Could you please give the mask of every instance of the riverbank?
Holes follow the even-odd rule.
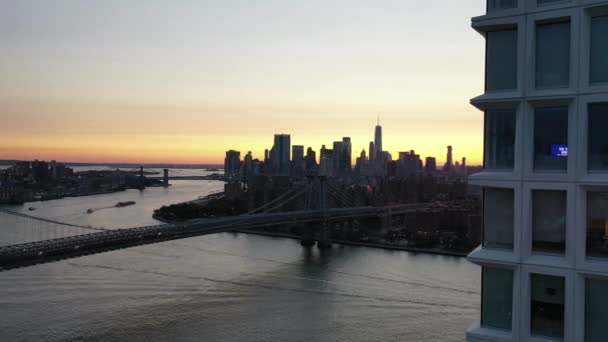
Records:
[[[439,249],[431,249],[411,247],[387,244],[370,242],[366,242],[352,241],[335,239],[331,241],[336,244],[348,245],[366,247],[385,249],[404,251],[419,253],[442,255],[457,257],[465,257],[469,254],[465,252],[448,251]],[[241,230],[236,230],[236,232],[259,235],[294,239],[299,240],[302,238],[293,234],[277,232],[256,231],[256,230],[243,229]]]
[[[335,239],[331,241],[336,244],[366,247],[393,250],[406,251],[416,253],[420,253],[460,257],[465,257],[469,254],[466,252],[448,251],[435,248],[423,248],[403,246],[380,243],[343,240]],[[249,229],[240,229],[234,231],[240,233],[260,235],[264,236],[286,238],[300,240],[300,236],[293,234],[278,232],[261,231]],[[164,223],[184,223],[184,221],[174,221],[161,217],[155,213],[151,216],[157,220]]]

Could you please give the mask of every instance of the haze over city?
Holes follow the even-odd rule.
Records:
[[[274,133],[291,133],[293,143],[317,149],[344,136],[351,136],[354,155],[366,148],[379,112],[384,130],[384,149],[392,153],[414,149],[422,156],[435,155],[439,164],[444,163],[446,145],[453,145],[455,157],[467,156],[470,165],[482,162],[482,123],[479,112],[465,100],[483,91],[483,38],[472,30],[466,18],[484,12],[484,0],[462,2],[436,1],[331,1],[228,1],[156,2],[154,7],[143,1],[58,1],[52,6],[41,6],[35,1],[14,1],[0,12],[0,40],[5,41],[0,59],[0,104],[2,108],[0,132],[0,159],[50,159],[79,162],[115,162],[222,163],[225,150],[232,148],[259,156],[271,146]]]

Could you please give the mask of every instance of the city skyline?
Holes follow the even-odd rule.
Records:
[[[179,6],[164,1],[151,8],[136,1],[128,6],[116,1],[92,2],[86,5],[62,2],[51,8],[42,8],[27,0],[10,5],[0,15],[0,38],[7,42],[0,66],[5,76],[0,82],[3,125],[0,129],[0,159],[37,159],[82,162],[202,163],[221,164],[225,150],[231,148],[262,155],[274,132],[289,132],[298,143],[318,150],[322,144],[341,136],[351,136],[353,151],[367,150],[371,125],[380,111],[384,128],[383,149],[395,155],[401,150],[414,148],[422,155],[434,155],[442,165],[446,144],[455,145],[455,154],[467,156],[470,165],[481,164],[482,130],[477,111],[464,100],[483,89],[483,38],[469,30],[468,24],[459,19],[482,11],[484,0],[468,4],[403,1],[366,4],[312,2],[304,4],[267,1],[248,6],[238,1],[217,4],[202,2]],[[445,18],[443,27],[430,27],[426,20],[437,15]],[[173,21],[162,20],[169,14]]]
[[[256,155],[250,150],[243,151],[232,148],[225,151],[225,157],[223,161],[226,174],[230,177],[238,176],[242,155],[248,157],[250,162],[254,160],[259,162],[268,163],[270,159],[279,164],[282,171],[274,170],[270,172],[286,175],[290,173],[287,169],[295,167],[289,163],[298,162],[305,163],[304,149],[307,148],[306,158],[311,158],[308,162],[320,167],[327,150],[330,159],[326,161],[331,164],[330,169],[337,169],[338,174],[348,168],[349,172],[355,167],[359,168],[363,162],[372,165],[378,162],[385,164],[392,161],[401,162],[411,157],[418,158],[416,164],[420,163],[420,171],[437,171],[437,157],[433,155],[424,156],[415,153],[415,149],[404,148],[395,153],[382,149],[382,127],[379,117],[374,130],[373,141],[369,141],[369,149],[363,148],[360,154],[360,158],[353,158],[352,141],[350,137],[346,136],[332,142],[322,144],[320,148],[316,149],[311,146],[292,143],[290,133],[274,133],[274,144],[264,150],[263,155]],[[445,171],[451,171],[454,166],[464,168],[468,166],[466,162],[467,158],[464,154],[459,157],[460,161],[454,161],[452,144],[445,147],[446,157],[442,164],[441,169]],[[278,147],[285,152],[279,153],[274,150]],[[337,157],[345,160],[334,160]],[[315,158],[318,150],[319,158]],[[474,167],[480,167],[480,165],[471,165]],[[335,151],[340,151],[337,155]],[[310,164],[306,168],[310,168]],[[245,158],[242,162],[245,163]]]

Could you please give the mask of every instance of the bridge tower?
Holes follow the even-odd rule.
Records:
[[[328,221],[327,202],[327,190],[326,183],[327,179],[326,176],[319,176],[320,184],[320,190],[319,192],[320,200],[319,200],[322,216],[321,228],[319,233],[319,237],[317,245],[320,249],[330,248],[332,243],[331,238],[331,226]]]
[[[315,244],[314,231],[314,223],[305,223],[303,229],[301,236],[301,245],[306,247],[310,247]],[[311,188],[305,193],[305,209],[309,210],[312,209],[312,205],[313,187],[309,187]],[[309,183],[314,183],[315,177],[310,175],[307,176]]]

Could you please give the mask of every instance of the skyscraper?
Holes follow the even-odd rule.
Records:
[[[249,151],[245,156],[241,166],[240,173],[240,177],[241,181],[248,183],[252,182],[254,174],[253,169],[253,159],[251,151]]]
[[[309,170],[313,168],[317,164],[316,159],[316,153],[310,146],[307,150],[306,157],[305,155],[306,170]]]
[[[290,134],[274,134],[274,144],[272,149],[273,155],[271,157],[274,170],[274,175],[283,176],[289,176],[290,170]]]
[[[468,255],[468,259],[481,267],[481,319],[467,330],[467,341],[542,341],[593,342],[606,341],[608,297],[608,253],[606,231],[608,224],[608,139],[606,135],[608,127],[608,1],[572,0],[490,0],[485,15],[473,19],[473,26],[486,40],[485,93],[470,102],[484,113],[484,170],[469,177],[469,182],[483,188],[483,230],[481,246]]]
[[[300,145],[293,145],[292,147],[291,176],[298,177],[303,177],[305,168],[304,153],[304,146]]]
[[[375,156],[376,155],[375,152],[376,151],[375,148],[374,142],[370,142],[369,145],[368,152],[369,150],[369,160],[372,161],[376,159]]]
[[[333,176],[333,166],[334,168],[333,157],[334,151],[331,149],[327,149],[325,145],[323,145],[320,151],[319,166],[319,171],[321,175],[328,176]]]
[[[352,169],[352,149],[351,138],[349,137],[343,137],[342,142],[342,164],[343,162],[342,169],[346,172],[350,172]]]
[[[342,175],[343,173],[344,158],[343,149],[343,142],[341,141],[337,141],[333,142],[333,175],[338,176]]]
[[[224,173],[226,178],[231,179],[237,177],[239,174],[241,165],[240,156],[240,151],[230,150],[225,152],[224,169]]]
[[[436,164],[436,159],[433,157],[426,157],[425,162],[425,167],[424,165],[425,172],[430,173],[435,172],[437,167]]]
[[[450,144],[447,148],[446,161],[444,165],[444,171],[451,171],[453,167],[453,160],[452,151],[452,147]]]
[[[374,152],[375,159],[381,160],[383,158],[382,133],[382,128],[380,125],[379,114],[377,124],[375,128],[374,140],[375,154]]]

